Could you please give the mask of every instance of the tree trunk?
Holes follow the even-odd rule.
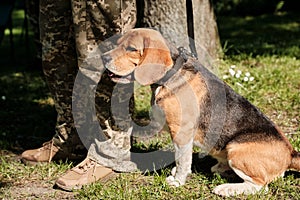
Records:
[[[196,51],[200,62],[205,66],[212,69],[214,63],[221,55],[221,47],[213,8],[210,0],[145,0],[143,1],[137,1],[138,11],[139,9],[138,18],[138,26],[145,27],[153,27],[159,30],[164,36],[168,40],[176,45],[177,47],[182,46],[192,51],[190,47],[191,43],[190,44],[189,36],[193,39],[196,47]],[[193,26],[194,31],[189,31],[192,26]],[[192,22],[190,19],[191,15],[193,18]],[[192,5],[187,3],[192,2]]]

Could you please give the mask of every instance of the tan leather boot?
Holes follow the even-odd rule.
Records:
[[[22,153],[21,158],[22,162],[26,164],[33,165],[39,164],[48,163],[54,160],[66,159],[73,160],[80,160],[84,159],[85,155],[83,154],[76,154],[67,152],[60,149],[59,148],[59,147],[54,144],[53,140],[49,140],[51,141],[45,142],[42,146],[42,147],[35,149],[27,150]]]
[[[43,144],[42,147],[41,147],[37,149],[27,150],[23,152],[21,156],[21,160],[26,164],[34,165],[40,163],[44,163],[51,162],[52,159],[56,154],[59,150],[59,148],[54,145],[52,140]]]
[[[73,168],[67,171],[66,174],[61,177],[57,179],[56,184],[59,188],[64,189],[62,190],[70,191],[78,189],[81,189],[82,186],[85,185],[93,183],[97,181],[106,181],[116,175],[116,173],[111,169],[98,164],[94,161],[91,159],[87,157],[87,158]]]

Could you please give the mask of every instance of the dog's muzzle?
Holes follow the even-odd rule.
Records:
[[[130,83],[134,81],[133,74],[134,73],[127,74],[129,75],[121,76],[117,75],[107,69],[106,70],[108,73],[108,75],[114,82],[119,83],[126,84]]]

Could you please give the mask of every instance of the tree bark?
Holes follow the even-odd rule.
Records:
[[[194,39],[194,41],[199,61],[205,66],[212,69],[215,62],[221,55],[221,48],[218,31],[213,8],[210,0],[145,0],[143,1],[137,1],[139,13],[138,14],[138,26],[147,27],[152,27],[160,31],[166,39],[173,43],[178,47],[183,46],[191,51],[188,30],[188,23],[192,23],[187,17],[193,15]],[[187,1],[193,2],[191,7],[187,11]]]

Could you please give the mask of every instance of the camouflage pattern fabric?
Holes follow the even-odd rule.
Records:
[[[119,92],[114,94],[118,96],[113,99],[118,99],[120,103],[120,112],[114,117],[121,118],[116,120],[113,119],[110,112],[112,94],[114,85],[104,72],[103,65],[99,65],[99,45],[104,40],[116,33],[120,33],[134,27],[136,19],[136,10],[135,1],[131,0],[125,1],[97,1],[73,0],[69,1],[61,0],[44,0],[40,2],[40,31],[41,35],[43,68],[48,85],[55,102],[55,107],[58,113],[56,134],[53,139],[55,144],[59,146],[61,150],[71,153],[83,148],[82,141],[85,147],[90,147],[89,156],[103,165],[119,171],[132,171],[136,169],[134,163],[127,161],[130,156],[130,133],[129,129],[131,120],[130,115],[122,110],[123,106],[127,107],[129,106],[121,103],[130,101],[132,95],[133,85],[129,84],[118,88]],[[99,122],[103,131],[96,126]],[[123,123],[113,123],[116,121],[122,121]],[[113,127],[111,129],[108,124]]]
[[[72,28],[72,14],[70,2],[61,0],[57,1],[51,0],[47,0],[43,1],[40,1],[40,38],[42,46],[42,55],[43,69],[49,89],[55,102],[55,107],[58,114],[57,119],[56,134],[53,139],[55,144],[60,147],[61,150],[68,153],[75,152],[79,149],[84,149],[76,132],[74,125],[71,106],[72,102],[72,97],[73,83],[78,69],[77,64],[75,44],[75,40]]]

